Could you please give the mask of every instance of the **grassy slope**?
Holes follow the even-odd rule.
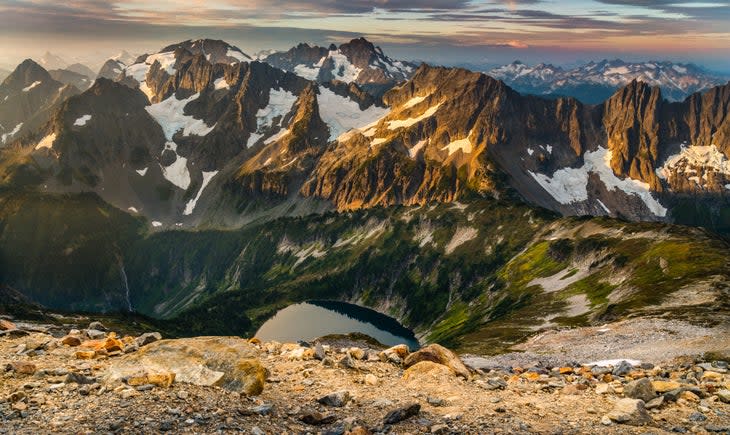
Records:
[[[698,230],[654,224],[632,224],[606,219],[563,219],[522,205],[486,200],[418,208],[393,207],[340,214],[281,219],[235,231],[173,231],[143,235],[142,223],[89,197],[40,196],[20,198],[1,196],[4,214],[0,224],[0,265],[6,282],[43,303],[58,307],[95,310],[121,308],[118,262],[121,257],[127,270],[135,310],[145,314],[166,317],[165,327],[182,335],[212,333],[251,335],[270,314],[289,303],[311,299],[338,299],[366,305],[397,318],[429,341],[437,341],[468,350],[495,352],[531,334],[541,325],[573,326],[626,316],[656,306],[681,287],[719,275],[728,280],[728,247]],[[565,282],[580,278],[556,291],[547,292],[532,280],[555,275]],[[571,314],[571,300],[585,296],[587,309]],[[456,232],[465,236],[459,244],[454,240]],[[23,254],[10,259],[10,252]]]

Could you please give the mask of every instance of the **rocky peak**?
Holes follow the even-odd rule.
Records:
[[[46,69],[31,59],[27,59],[20,63],[16,68],[3,82],[3,86],[13,90],[19,90],[27,87],[36,82],[54,81]]]
[[[101,77],[114,80],[120,77],[126,65],[121,61],[113,59],[108,59],[102,66],[98,72],[97,77]]]
[[[338,47],[333,43],[327,48],[305,44],[299,44],[286,52],[273,53],[263,60],[268,63],[284,70],[293,72],[304,78],[322,83],[326,83],[335,80],[347,83],[357,83],[366,91],[378,97],[391,88],[397,83],[407,79],[413,71],[414,66],[408,63],[394,60],[386,56],[380,48],[363,38],[356,38]]]
[[[652,87],[645,83],[637,80],[633,81],[615,93],[604,105],[603,125],[606,131],[608,148],[612,153],[611,166],[615,174],[621,177],[628,177],[648,183],[656,190],[662,189],[655,172],[656,163],[659,158],[660,130],[660,118],[662,101],[661,90],[657,87]]]
[[[201,55],[212,64],[221,63],[228,64],[240,62],[247,62],[253,59],[237,47],[230,44],[222,40],[204,39],[188,40],[175,44],[170,45],[162,49],[161,53],[174,51],[177,52],[181,47],[194,55]]]

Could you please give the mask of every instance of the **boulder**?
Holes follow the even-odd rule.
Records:
[[[89,324],[88,329],[93,330],[105,331],[109,330],[100,322],[98,321],[94,321]]]
[[[409,368],[420,362],[429,361],[443,365],[449,368],[458,376],[469,379],[469,371],[458,356],[447,348],[437,344],[432,344],[423,348],[416,352],[409,354],[404,361],[404,367]]]
[[[81,340],[79,337],[72,335],[67,335],[61,339],[61,344],[73,347],[78,346],[81,344]]]
[[[92,329],[87,329],[85,332],[87,337],[93,340],[97,340],[102,339],[106,336],[106,333],[100,330]]]
[[[158,341],[140,348],[137,352],[124,355],[112,361],[106,379],[112,381],[121,380],[134,376],[159,373],[174,373],[176,382],[186,383],[203,386],[216,386],[250,395],[257,395],[263,391],[267,371],[258,361],[259,352],[255,346],[243,339],[231,337],[197,337],[191,338]]]
[[[647,412],[643,401],[638,399],[625,398],[617,400],[613,410],[606,415],[612,421],[618,423],[636,426],[644,425],[653,422],[652,417]]]
[[[648,402],[655,398],[656,398],[656,393],[649,378],[643,378],[627,383],[624,387],[624,395],[629,398],[638,399]]]
[[[152,332],[150,333],[145,333],[136,338],[136,342],[139,347],[141,347],[154,342],[161,340],[163,338],[159,332]]]
[[[632,364],[624,360],[622,360],[615,366],[612,372],[612,375],[617,376],[624,376],[631,372],[633,368]]]
[[[664,396],[658,396],[645,404],[645,408],[648,409],[652,409],[659,408],[664,405],[665,400]]]
[[[390,362],[394,363],[399,364],[407,357],[409,353],[409,349],[407,345],[403,344],[400,344],[387,349],[386,349],[379,353],[379,357],[382,362]]]
[[[411,382],[426,382],[430,384],[437,384],[443,382],[447,382],[449,378],[453,379],[455,373],[447,366],[430,361],[421,361],[405,370],[403,376],[403,380]]]

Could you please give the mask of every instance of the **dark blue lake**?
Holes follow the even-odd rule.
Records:
[[[266,341],[275,340],[281,342],[295,342],[299,340],[309,341],[315,338],[331,334],[362,333],[372,337],[385,345],[390,346],[398,344],[407,344],[412,351],[420,347],[414,333],[403,326],[396,320],[373,310],[352,304],[332,301],[310,301],[291,305],[279,311],[262,325],[256,334],[259,339]]]

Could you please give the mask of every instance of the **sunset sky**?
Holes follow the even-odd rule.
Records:
[[[36,57],[48,50],[69,60],[101,61],[123,48],[137,54],[158,49],[165,44],[191,38],[207,37],[227,40],[250,52],[266,49],[284,49],[301,41],[320,44],[339,43],[363,35],[382,47],[394,57],[448,64],[499,64],[518,59],[531,63],[546,61],[558,64],[618,57],[626,59],[691,61],[715,70],[730,71],[730,1],[524,0],[503,1],[489,0],[274,0],[156,1],[134,0],[112,1],[78,0],[0,0],[0,65],[13,65],[27,57]]]

